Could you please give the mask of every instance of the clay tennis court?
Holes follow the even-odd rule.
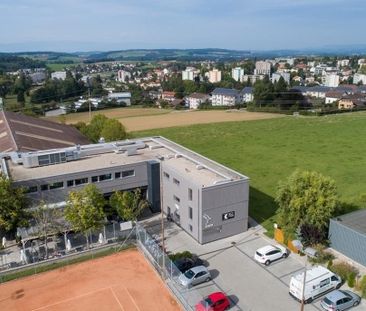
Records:
[[[0,310],[16,310],[23,311],[27,310],[40,311],[58,310],[79,311],[89,310],[129,311],[164,310],[169,311],[182,310],[153,269],[141,254],[136,250],[129,250],[109,256],[69,266],[63,268],[13,281],[0,285]]]

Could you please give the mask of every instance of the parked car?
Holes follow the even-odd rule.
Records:
[[[174,261],[175,266],[183,273],[192,268],[197,266],[201,266],[203,265],[203,261],[199,258],[196,256],[194,256],[190,258],[189,257],[177,259],[178,260]]]
[[[184,273],[180,275],[179,280],[179,281],[183,286],[187,287],[196,285],[201,283],[210,281],[211,280],[211,276],[209,271],[208,270],[205,266],[197,266],[188,270]]]
[[[230,304],[229,300],[225,294],[221,292],[216,292],[211,294],[198,303],[195,307],[195,311],[222,311],[227,310],[230,308]]]
[[[331,311],[340,311],[345,310],[358,305],[361,301],[361,297],[354,293],[350,291],[346,290],[334,290],[323,298],[320,305],[324,310]]]
[[[268,265],[272,262],[279,259],[284,258],[285,258],[289,255],[288,250],[284,247],[280,246],[268,245],[263,247],[256,250],[254,257],[255,260],[263,264]]]

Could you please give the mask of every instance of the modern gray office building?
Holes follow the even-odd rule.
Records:
[[[15,185],[26,187],[33,206],[43,200],[51,207],[63,207],[69,191],[80,189],[87,184],[95,184],[107,197],[114,192],[141,188],[150,202],[152,211],[159,212],[162,206],[165,214],[171,216],[174,221],[196,240],[202,244],[234,235],[246,231],[248,227],[248,213],[249,181],[247,177],[236,172],[162,137],[151,137],[140,139],[88,145],[32,152],[0,154],[1,164],[0,170],[12,179]]]

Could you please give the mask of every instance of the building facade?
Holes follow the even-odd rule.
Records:
[[[245,76],[244,69],[240,67],[237,67],[232,69],[232,77],[235,81],[242,82],[243,80],[244,74]]]
[[[66,78],[66,71],[57,71],[52,73],[51,74],[51,79],[56,79],[65,80]]]
[[[207,73],[208,81],[211,83],[217,83],[221,81],[221,71],[218,70],[218,69],[214,69],[212,70]]]
[[[116,100],[117,103],[125,103],[126,106],[130,106],[131,104],[131,93],[129,92],[117,92],[115,93],[109,93],[108,95],[108,99],[111,100]]]
[[[212,100],[212,106],[233,106],[236,104],[240,102],[240,95],[238,91],[234,89],[218,88],[216,88],[212,93],[211,102]]]
[[[340,79],[339,75],[331,73],[332,74],[326,74],[324,80],[324,85],[328,87],[338,87],[340,80]]]
[[[118,70],[117,75],[117,81],[120,82],[124,83],[129,80],[131,79],[131,75],[130,72],[123,70]]]
[[[199,77],[199,70],[193,67],[187,67],[186,70],[182,71],[182,80],[189,80],[194,81],[195,79],[195,78]]]
[[[116,191],[126,191],[141,188],[151,204],[151,210],[158,213],[161,209],[197,241],[202,244],[237,234],[246,231],[248,227],[248,214],[249,180],[246,176],[242,175],[162,137],[152,137],[141,139],[79,146],[63,149],[55,149],[36,152],[14,153],[4,153],[0,155],[0,171],[13,179],[15,186],[26,187],[28,196],[34,207],[43,200],[51,207],[65,207],[68,191],[81,189],[88,184],[93,184],[107,197]]]
[[[185,101],[189,109],[198,109],[200,105],[201,104],[210,101],[210,96],[206,94],[200,93],[192,93],[185,98]]]
[[[271,63],[266,61],[257,61],[255,65],[254,75],[270,75],[271,71]]]

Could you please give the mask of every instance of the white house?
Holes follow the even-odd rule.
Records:
[[[118,70],[117,75],[116,81],[117,80],[119,82],[125,83],[126,81],[131,79],[131,73],[127,71],[123,70]]]
[[[182,71],[182,80],[189,80],[194,81],[197,76],[198,78],[199,74],[199,70],[193,67],[187,67],[186,70]]]
[[[186,105],[187,104],[189,108],[190,109],[197,109],[201,103],[203,103],[207,101],[210,101],[210,96],[206,94],[200,93],[193,93],[189,95],[185,98]]]
[[[366,74],[355,73],[354,76],[353,80],[353,84],[357,84],[361,82],[364,85],[366,85]]]
[[[286,72],[277,72],[272,74],[272,83],[278,82],[280,80],[281,76],[287,84],[290,84],[290,73]]]
[[[57,71],[52,73],[51,74],[51,79],[56,79],[65,80],[66,78],[66,71]]]
[[[324,78],[324,85],[328,87],[337,87],[339,84],[340,79],[339,75],[332,73],[327,73]]]
[[[233,106],[239,102],[240,102],[240,95],[238,91],[234,89],[221,88],[217,88],[212,92],[212,96],[211,98],[212,102],[212,106]]]
[[[253,93],[253,87],[244,87],[240,93],[241,97],[241,101],[245,103],[252,102],[254,98]]]

